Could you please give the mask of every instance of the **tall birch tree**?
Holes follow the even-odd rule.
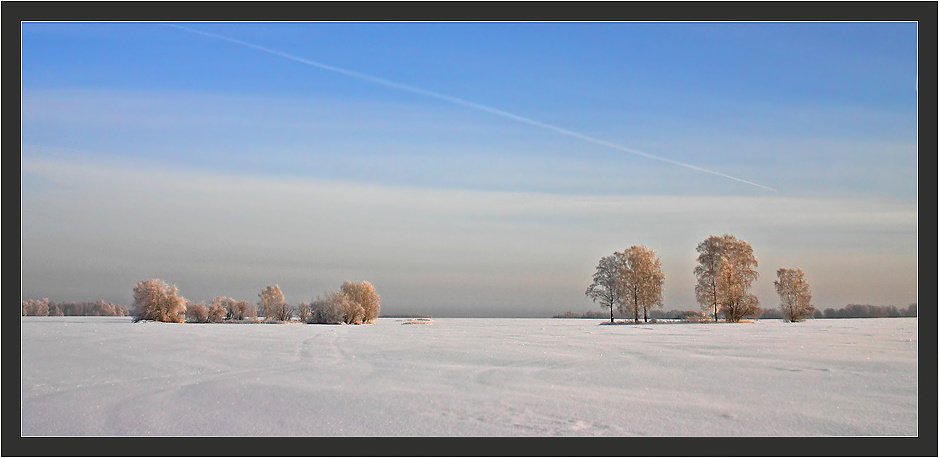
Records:
[[[738,322],[742,317],[758,315],[760,311],[758,298],[747,291],[758,277],[756,269],[758,265],[751,246],[747,242],[738,239],[734,236],[726,234],[722,236],[710,236],[696,247],[699,254],[697,259],[698,263],[694,270],[697,281],[695,288],[696,298],[704,311],[712,313],[715,323],[722,312],[728,322]]]
[[[774,283],[776,290],[780,297],[780,308],[786,321],[793,322],[802,321],[813,314],[815,308],[810,304],[812,295],[809,283],[805,280],[803,272],[800,268],[781,268],[777,270],[777,279]]]
[[[621,265],[623,270],[621,274],[623,293],[620,298],[623,308],[622,312],[631,312],[634,317],[634,322],[639,322],[639,311],[642,310],[644,322],[648,322],[648,310],[653,307],[661,305],[662,301],[664,281],[665,277],[661,269],[661,262],[656,256],[654,251],[643,246],[634,245],[623,252],[615,254],[622,259]]]

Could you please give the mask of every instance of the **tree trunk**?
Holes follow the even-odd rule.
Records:
[[[611,302],[610,307],[611,311],[611,315],[610,320],[611,318],[611,324],[615,323],[614,322],[613,308],[613,304]]]
[[[647,309],[645,307],[643,308],[644,322],[648,323],[648,316]]]
[[[639,316],[638,311],[639,307],[638,300],[638,291],[635,287],[634,290],[633,304],[634,312],[634,322],[637,323],[639,322]]]

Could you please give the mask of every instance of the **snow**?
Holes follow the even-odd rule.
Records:
[[[378,319],[376,325],[250,325],[134,323],[127,317],[23,317],[21,322],[22,362],[22,435],[27,436],[683,436],[909,436],[917,435],[917,321],[908,318],[816,320],[793,324],[771,319],[748,323],[665,323],[603,327],[598,319],[433,319],[433,326],[404,326],[402,319]]]

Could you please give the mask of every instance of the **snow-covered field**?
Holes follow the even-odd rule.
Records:
[[[601,325],[599,320],[565,319],[435,319],[431,325],[404,325],[404,319],[380,319],[372,326],[190,324],[134,323],[127,317],[22,317],[22,434],[26,436],[145,436],[340,436],[746,436],[917,435],[917,319],[814,320],[796,324],[773,320],[734,324]]]

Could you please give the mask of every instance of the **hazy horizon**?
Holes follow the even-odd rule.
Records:
[[[437,317],[540,317],[602,309],[583,295],[600,258],[633,245],[650,247],[661,259],[665,277],[664,310],[698,310],[694,297],[695,246],[710,235],[731,234],[752,244],[760,275],[753,289],[764,309],[779,307],[773,283],[778,267],[802,268],[812,288],[815,308],[840,308],[849,303],[904,306],[917,301],[917,26],[916,22],[616,23],[56,23],[22,22],[21,297],[60,302],[102,299],[130,306],[135,282],[155,277],[178,286],[181,294],[196,303],[223,295],[255,302],[262,288],[278,283],[291,305],[337,289],[344,280],[369,280],[381,296],[381,314],[425,314]]]

